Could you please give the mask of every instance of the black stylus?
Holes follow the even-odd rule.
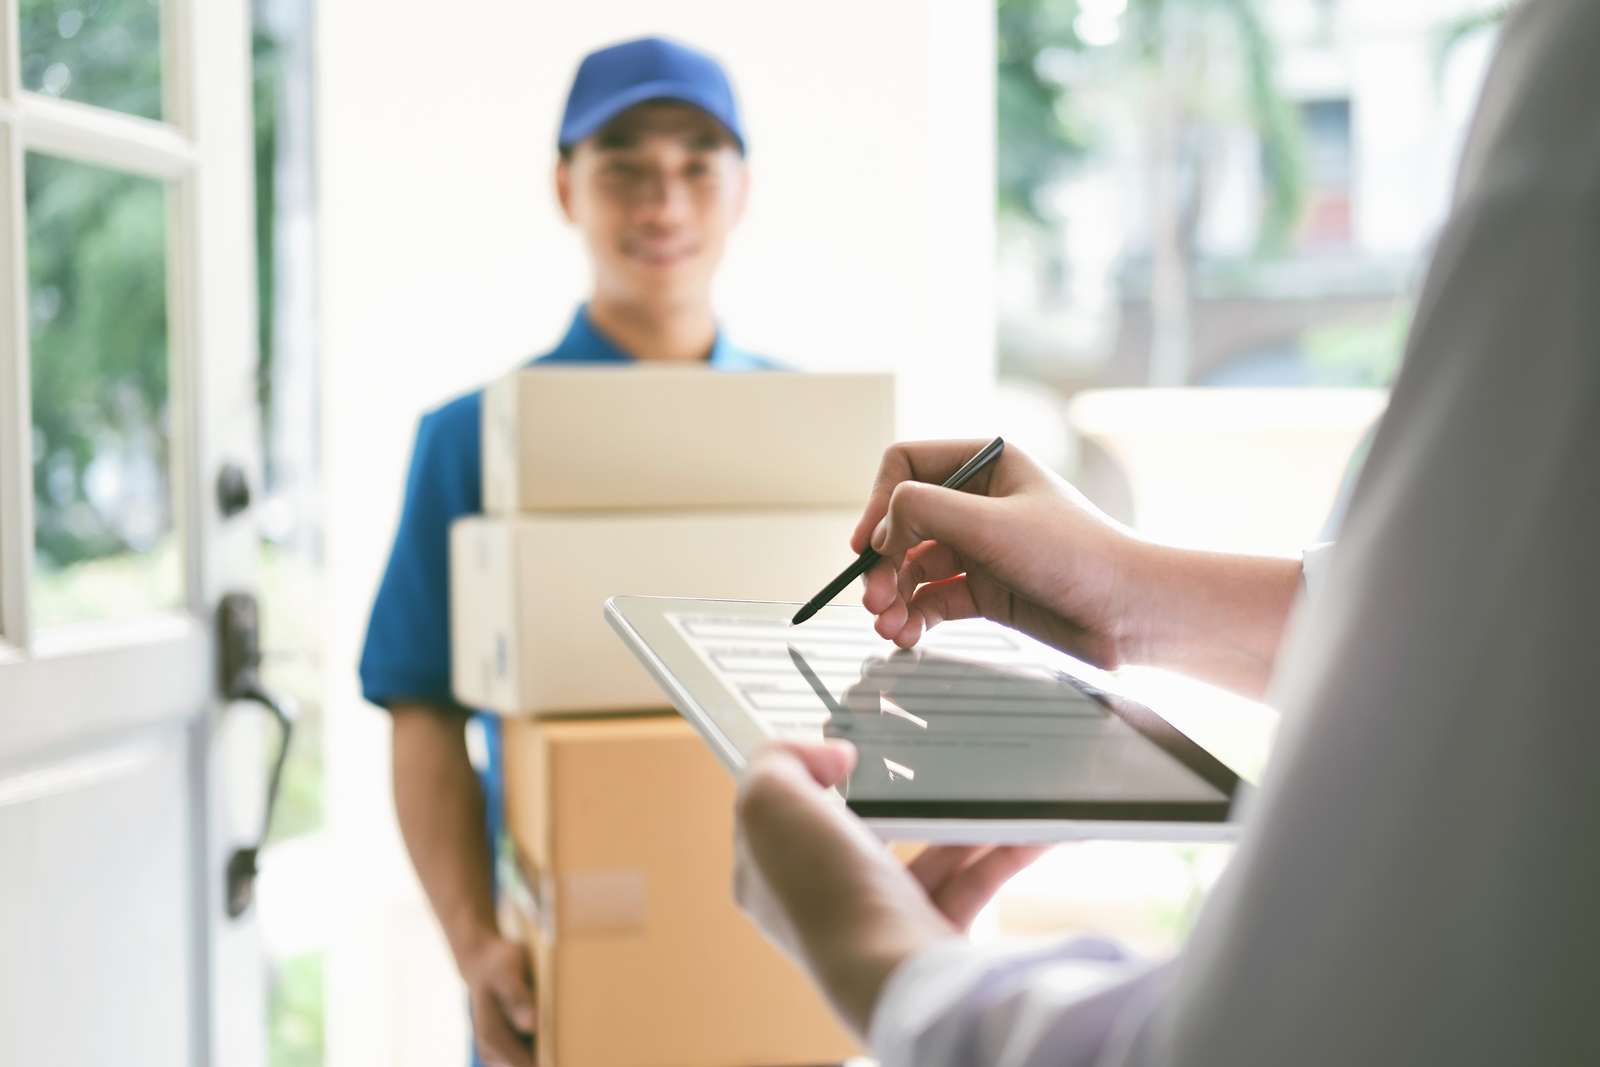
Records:
[[[882,558],[870,545],[856,560],[814,597],[796,612],[791,621],[791,625],[797,625],[809,619],[841,592],[848,585]],[[996,437],[943,483],[944,488],[959,489],[981,469],[1001,454],[1005,445],[1002,437]]]

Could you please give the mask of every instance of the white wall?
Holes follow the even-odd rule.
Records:
[[[560,221],[549,185],[560,104],[579,57],[595,46],[647,32],[667,32],[717,53],[729,66],[746,113],[754,186],[748,215],[721,273],[717,307],[731,335],[746,346],[809,369],[892,369],[899,375],[902,436],[983,432],[994,373],[992,310],[993,27],[987,0],[824,0],[785,6],[722,0],[623,0],[590,4],[481,0],[445,5],[407,0],[347,0],[317,5],[317,104],[327,593],[328,819],[342,868],[327,980],[329,1065],[461,1062],[467,1045],[461,994],[400,849],[389,797],[387,720],[360,702],[354,672],[366,615],[392,537],[412,431],[419,412],[551,346],[584,293],[588,269],[577,242]]]

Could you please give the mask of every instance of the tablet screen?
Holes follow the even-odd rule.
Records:
[[[858,767],[842,790],[852,808],[864,816],[1191,820],[1224,820],[1238,780],[1232,771],[1148,709],[1099,689],[1061,670],[1058,657],[1027,637],[991,624],[940,626],[912,650],[902,650],[876,636],[863,612],[859,620],[834,615],[791,628],[784,619],[712,614],[667,614],[672,625],[695,655],[768,736],[813,740],[826,735],[848,739],[858,747]]]

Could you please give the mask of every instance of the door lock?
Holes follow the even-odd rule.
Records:
[[[219,470],[216,482],[217,505],[221,516],[225,521],[246,510],[251,504],[251,495],[248,480],[242,468],[236,464],[228,463]]]
[[[280,731],[280,746],[270,774],[262,824],[259,837],[253,846],[236,849],[229,858],[226,869],[226,910],[229,918],[239,918],[252,904],[259,852],[266,842],[279,792],[282,774],[290,746],[296,714],[292,701],[269,694],[260,680],[259,610],[255,597],[247,593],[230,593],[222,597],[217,610],[217,634],[219,650],[219,682],[221,694],[229,702],[250,702],[259,705],[271,714]]]

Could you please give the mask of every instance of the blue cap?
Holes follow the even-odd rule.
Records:
[[[591,136],[630,107],[649,100],[675,100],[699,108],[718,120],[734,138],[742,154],[745,149],[745,139],[730,81],[717,59],[682,44],[658,37],[648,37],[607,47],[587,55],[579,67],[567,100],[557,144],[564,150]]]

